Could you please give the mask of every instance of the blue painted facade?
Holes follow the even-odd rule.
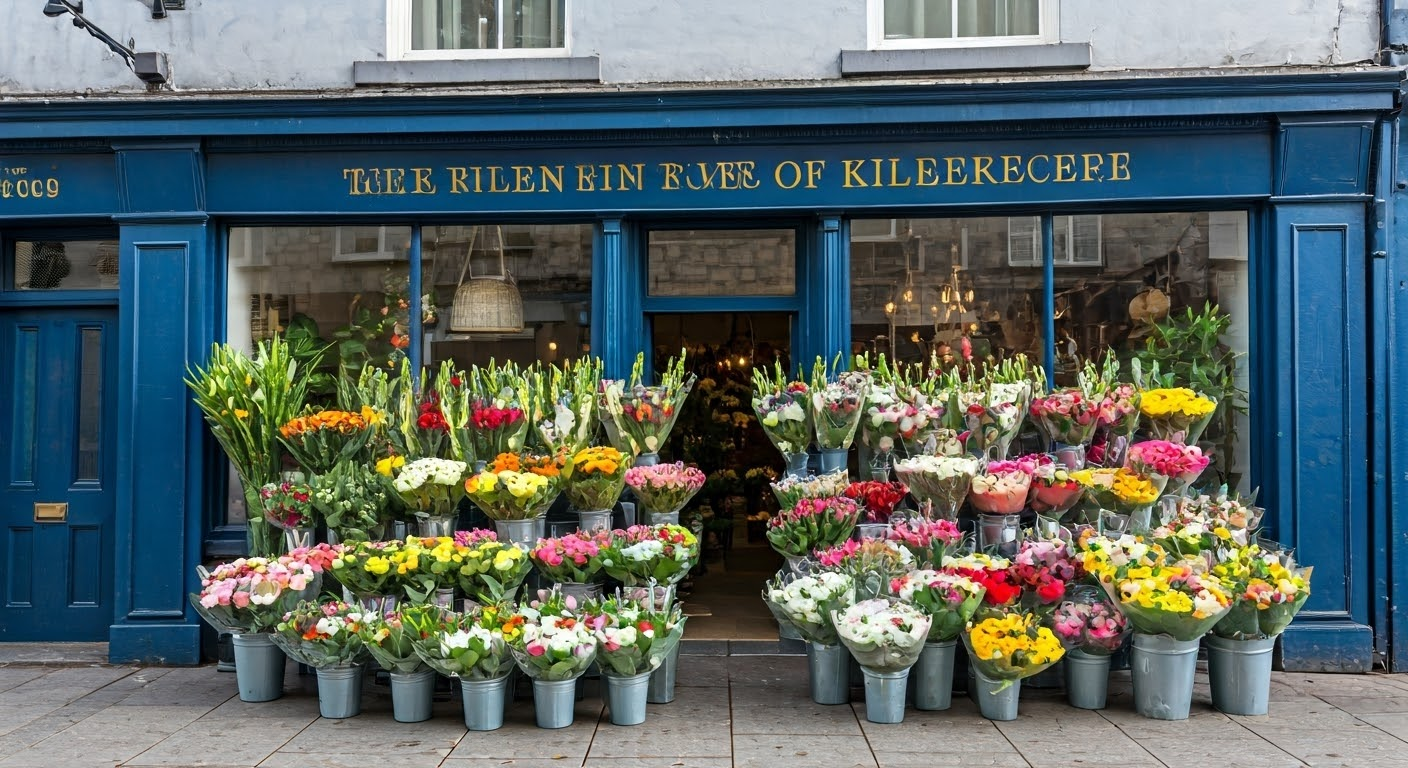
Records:
[[[660,299],[644,291],[644,230],[654,222],[733,227],[744,221],[797,228],[803,257],[797,297],[748,301],[749,309],[797,311],[797,359],[849,349],[849,219],[882,215],[1041,215],[1049,255],[1051,214],[1242,208],[1251,215],[1253,484],[1260,485],[1274,533],[1316,568],[1312,600],[1282,643],[1286,668],[1367,671],[1378,653],[1408,669],[1408,626],[1395,607],[1408,599],[1408,577],[1395,577],[1394,563],[1408,558],[1408,403],[1407,336],[1408,256],[1392,229],[1408,179],[1397,166],[1400,71],[1378,69],[1334,74],[1151,78],[943,86],[873,86],[476,97],[368,97],[250,100],[165,99],[8,105],[0,110],[0,233],[40,226],[99,226],[120,235],[117,482],[110,651],[113,661],[196,662],[200,625],[185,601],[207,547],[239,534],[216,529],[219,460],[181,381],[184,370],[224,334],[224,229],[231,225],[284,223],[433,224],[451,220],[594,222],[592,346],[611,374],[622,374],[647,340],[646,312],[721,311],[731,299]],[[65,298],[0,292],[0,310]],[[2,184],[23,177],[34,196]]]

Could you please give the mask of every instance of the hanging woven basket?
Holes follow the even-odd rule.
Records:
[[[499,230],[498,249],[500,275],[475,276],[472,271],[472,252],[479,233],[477,229],[472,237],[451,308],[449,331],[456,333],[517,333],[524,329],[522,298],[512,277],[506,268],[502,242],[502,234]]]

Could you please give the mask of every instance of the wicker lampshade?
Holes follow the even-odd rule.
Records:
[[[502,231],[496,226],[500,275],[473,276],[471,263],[474,241],[479,235],[478,229],[472,236],[451,308],[449,331],[456,333],[516,333],[524,329],[522,299],[511,276],[506,268],[502,243]],[[466,271],[470,279],[465,280]]]

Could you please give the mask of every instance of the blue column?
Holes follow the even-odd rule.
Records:
[[[150,143],[117,145],[120,194],[120,307],[118,463],[115,559],[115,614],[108,643],[112,663],[198,664],[201,622],[188,605],[187,594],[199,588],[195,572],[203,536],[203,467],[204,425],[183,381],[188,363],[207,358],[220,303],[212,292],[215,284],[203,198],[202,165],[197,144]]]
[[[810,317],[802,320],[810,331],[794,361],[801,364],[804,371],[809,371],[811,363],[818,354],[829,364],[838,352],[842,353],[844,366],[849,368],[851,317],[849,251],[849,225],[838,215],[824,215],[820,220],[818,228],[818,252],[811,266],[811,279],[798,288],[810,287],[810,295],[804,303]]]
[[[592,352],[603,360],[605,378],[623,378],[629,376],[636,356],[644,344],[644,329],[640,303],[643,269],[629,240],[630,228],[619,218],[608,218],[600,223],[595,245],[593,261],[591,342]]]
[[[1376,305],[1374,316],[1383,324],[1380,339],[1373,347],[1382,362],[1383,380],[1374,390],[1384,396],[1385,418],[1376,420],[1383,432],[1384,462],[1380,470],[1385,480],[1382,490],[1387,509],[1389,545],[1387,563],[1393,567],[1387,574],[1389,585],[1387,612],[1391,619],[1391,672],[1408,671],[1408,610],[1408,573],[1402,565],[1408,562],[1408,346],[1408,262],[1408,227],[1397,228],[1397,220],[1408,222],[1408,167],[1389,159],[1404,157],[1404,135],[1400,117],[1393,122],[1388,140],[1381,148],[1380,164],[1385,170],[1385,229],[1382,239],[1383,253],[1375,259],[1375,284],[1380,287],[1382,304]]]

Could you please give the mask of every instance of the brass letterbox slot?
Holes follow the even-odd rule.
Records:
[[[34,521],[37,523],[48,523],[65,522],[67,518],[68,508],[68,503],[34,503]]]

